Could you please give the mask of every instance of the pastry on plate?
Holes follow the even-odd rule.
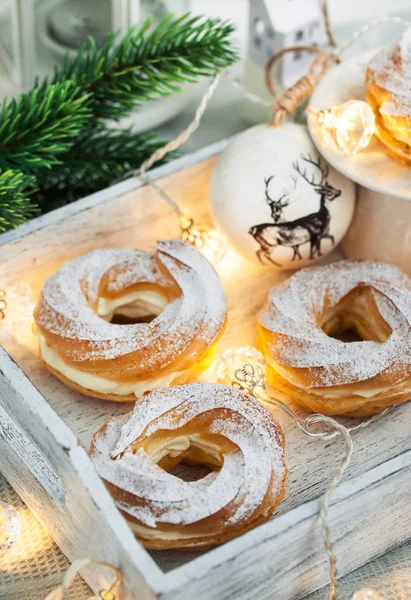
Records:
[[[411,164],[411,27],[404,33],[396,45],[384,49],[377,53],[369,63],[366,74],[367,100],[373,109],[376,117],[376,135],[386,147],[392,156],[407,164]]]

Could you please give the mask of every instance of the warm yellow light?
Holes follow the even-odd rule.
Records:
[[[21,532],[21,521],[17,510],[11,505],[0,502],[0,558],[4,556],[14,545],[17,541]]]
[[[368,102],[357,100],[350,100],[342,104],[331,108],[332,109],[317,110],[310,107],[307,109],[309,113],[315,116],[324,129],[324,133],[330,137],[341,151],[348,154],[356,154],[367,147],[376,130],[374,113]]]
[[[383,600],[382,596],[378,594],[378,593],[371,589],[362,589],[360,590],[355,592],[352,597],[352,600]]]
[[[222,355],[219,361],[216,365],[215,376],[216,382],[240,388],[249,393],[254,393],[257,388],[264,389],[265,385],[265,376],[266,364],[263,355],[253,347],[249,346],[242,346],[227,350]]]
[[[183,214],[179,215],[179,222],[181,230],[181,238],[185,241],[195,246],[207,259],[212,264],[217,264],[225,254],[227,249],[227,238],[221,230],[207,226],[209,225],[195,223],[193,219]]]
[[[29,560],[46,554],[54,544],[53,539],[35,517],[28,507],[19,502],[15,507],[18,514],[18,519],[21,523],[20,530],[15,542],[9,549],[4,557],[0,550],[0,572],[5,568],[9,574],[15,574],[18,578],[26,566]]]
[[[13,335],[20,343],[24,344],[32,338],[31,327],[32,326],[34,305],[32,299],[32,291],[30,285],[25,282],[21,282],[13,286],[8,287],[4,290],[0,290],[0,335],[2,330],[6,331]]]

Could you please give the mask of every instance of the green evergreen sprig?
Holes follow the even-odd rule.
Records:
[[[29,174],[35,174],[36,169],[45,166],[49,168],[61,162],[58,155],[69,150],[75,140],[81,133],[92,115],[91,109],[87,105],[88,96],[80,93],[81,89],[75,86],[72,81],[66,81],[47,87],[36,87],[30,92],[8,102],[4,101],[1,107],[0,116],[0,169],[18,168]]]
[[[56,69],[50,83],[55,84],[68,79],[74,81],[86,94],[91,93],[90,103],[95,116],[101,119],[109,119],[118,118],[127,114],[137,105],[146,101],[168,96],[173,92],[181,92],[181,84],[197,82],[199,77],[214,75],[219,69],[227,67],[237,60],[237,55],[230,45],[230,37],[233,31],[232,25],[216,19],[207,19],[187,14],[177,19],[169,15],[156,27],[151,30],[151,18],[142,25],[132,28],[124,38],[116,45],[118,35],[113,33],[102,47],[98,47],[91,38],[89,44],[80,48],[77,57],[73,60],[66,59],[62,69]],[[43,86],[49,83],[46,79]]]
[[[93,192],[97,189],[102,189],[120,178],[131,170],[139,167],[156,150],[164,144],[157,136],[150,132],[137,134],[130,129],[122,130],[109,129],[100,131],[93,135],[81,138],[71,149],[63,163],[49,170],[45,170],[41,175],[39,189],[33,198],[43,211],[47,209],[56,208],[61,205]]]
[[[1,188],[0,225],[3,229],[14,227],[34,215],[36,201],[44,212],[105,187],[132,169],[136,169],[162,144],[151,134],[136,134],[131,129],[113,130],[107,121],[117,120],[144,102],[164,97],[181,90],[183,84],[194,82],[232,64],[238,58],[230,43],[232,26],[217,19],[206,19],[187,15],[179,18],[167,17],[154,29],[149,19],[142,25],[134,28],[121,40],[113,33],[102,46],[97,46],[93,40],[79,49],[75,59],[66,58],[61,68],[56,68],[52,76],[41,81],[37,80],[32,90],[10,101],[4,101],[0,108],[0,175],[3,187]]]
[[[29,193],[33,190],[35,183],[35,178],[18,171],[8,170],[0,174],[0,232],[4,232],[8,229],[18,226],[34,216],[38,209],[28,198]]]

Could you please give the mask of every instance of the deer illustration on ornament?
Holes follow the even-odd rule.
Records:
[[[318,153],[304,125],[285,121],[280,126],[258,125],[238,135],[234,140],[219,156],[210,179],[210,206],[215,220],[225,233],[232,246],[246,258],[257,264],[278,269],[295,269],[312,263],[333,250],[339,243],[350,225],[355,205],[355,184],[331,166]]]
[[[277,201],[269,197],[268,186],[274,176],[265,179],[265,187],[266,200],[271,210],[271,214],[274,224],[268,223],[253,226],[249,229],[249,233],[261,247],[256,252],[258,258],[263,264],[265,259],[278,266],[283,266],[273,259],[274,250],[278,246],[287,246],[293,249],[292,262],[296,259],[303,260],[300,251],[300,246],[304,244],[310,244],[309,257],[310,261],[322,256],[321,247],[322,240],[329,239],[333,247],[336,238],[330,233],[331,216],[327,205],[341,195],[341,190],[334,187],[327,180],[329,172],[328,166],[322,165],[320,157],[315,160],[308,155],[301,154],[301,162],[309,164],[318,172],[309,174],[307,168],[301,166],[300,161],[293,162],[293,168],[315,191],[319,196],[319,210],[291,221],[286,221],[282,210],[290,204],[289,193],[284,192]],[[292,176],[293,189],[295,189],[296,179]]]

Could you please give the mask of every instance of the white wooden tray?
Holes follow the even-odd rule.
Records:
[[[305,438],[281,412],[276,416],[285,429],[290,480],[285,498],[273,520],[225,545],[202,553],[184,553],[176,551],[147,552],[136,540],[95,471],[86,451],[92,435],[108,417],[130,410],[130,406],[90,399],[70,391],[41,365],[34,336],[12,336],[0,327],[0,404],[0,469],[70,559],[91,556],[117,564],[124,574],[124,598],[128,600],[144,599],[251,600],[258,599],[295,600],[328,583],[328,565],[317,520],[318,501],[341,457],[342,440],[324,442]],[[147,248],[159,239],[178,235],[177,223],[155,191],[132,179],[49,214],[0,237],[0,289],[23,281],[31,286],[36,301],[45,278],[66,261],[97,247],[120,246]],[[400,407],[370,427],[355,433],[355,452],[350,468],[331,505],[330,518],[340,576],[411,537],[411,404]],[[256,334],[255,317],[271,287],[287,276],[265,267],[250,265],[231,250],[217,267],[227,292],[229,304],[229,325],[220,345],[220,351],[235,345],[255,343]],[[187,212],[204,221],[207,217],[207,186],[215,155],[226,146],[225,141],[152,172]],[[94,568],[83,571],[86,579],[95,590],[105,587],[105,572]]]

